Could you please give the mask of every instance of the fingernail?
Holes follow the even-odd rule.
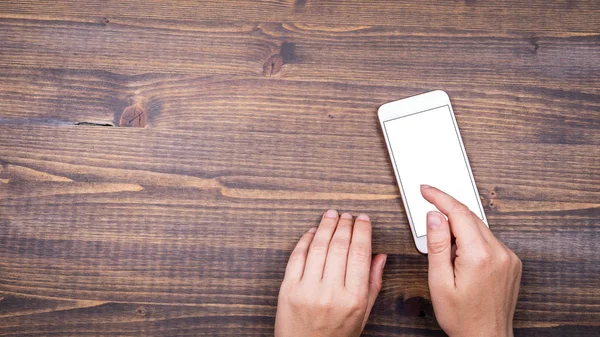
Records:
[[[421,186],[420,184],[421,188],[426,189],[428,189],[432,187],[426,184],[421,184]]]
[[[335,210],[328,210],[324,215],[325,218],[337,218],[338,214],[339,213]]]
[[[427,226],[430,228],[437,228],[441,226],[442,222],[442,220],[438,212],[435,211],[431,211],[427,213]]]
[[[343,213],[341,216],[342,219],[352,219],[352,215],[348,213]]]
[[[387,260],[387,255],[385,255],[381,268],[383,270],[386,264]]]
[[[308,231],[308,233],[314,233],[312,234],[316,233],[317,229],[317,227],[312,227],[314,228],[310,228]]]
[[[360,214],[357,218],[357,220],[370,221],[370,219],[368,215],[364,214]]]

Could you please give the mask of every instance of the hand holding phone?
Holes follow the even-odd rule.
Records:
[[[520,259],[494,236],[487,226],[465,205],[435,188],[424,185],[421,189],[422,196],[448,217],[448,220],[437,211],[432,211],[427,214],[427,236],[429,267],[428,279],[432,302],[438,323],[449,336],[513,336],[513,320],[520,282],[522,267]],[[452,235],[456,238],[454,246],[450,243]]]
[[[426,213],[436,208],[421,197],[419,187],[422,183],[440,188],[464,204],[479,217],[483,223],[487,222],[450,102],[448,95],[442,90],[438,90],[381,105],[378,114],[397,180],[416,247],[421,253],[427,253],[426,223]]]

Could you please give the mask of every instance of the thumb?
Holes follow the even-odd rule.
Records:
[[[362,327],[364,329],[372,308],[380,291],[382,287],[382,281],[383,271],[387,258],[387,254],[378,254],[373,258],[371,263],[369,284],[368,303],[367,310],[364,317]]]
[[[429,268],[428,277],[430,289],[433,291],[454,285],[454,272],[451,255],[452,251],[451,246],[451,236],[449,224],[445,217],[440,213],[436,211],[427,212],[427,239]]]

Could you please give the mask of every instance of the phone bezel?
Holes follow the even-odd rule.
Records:
[[[378,115],[381,129],[384,135],[390,161],[393,160],[390,155],[391,151],[391,147],[384,129],[384,122],[393,119],[445,105],[448,105],[453,120],[459,135],[458,139],[462,150],[467,158],[467,167],[476,192],[477,188],[464,146],[460,132],[448,94],[441,90],[436,90],[407,98],[383,104],[378,110]],[[414,242],[418,251],[427,255],[427,235],[417,237],[411,218],[407,216]],[[489,226],[487,220],[480,197],[477,199],[482,212],[483,222]],[[392,163],[393,168],[399,190],[402,189],[399,182],[399,175],[397,171],[396,166]],[[404,194],[401,190],[400,193],[406,213],[407,205]]]

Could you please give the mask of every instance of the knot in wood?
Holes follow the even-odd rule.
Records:
[[[267,60],[263,65],[263,75],[270,77],[278,73],[281,69],[284,63],[284,59],[282,55],[278,54],[270,56]]]
[[[141,306],[136,309],[136,315],[140,317],[145,317],[147,314],[147,310],[142,306]]]
[[[148,115],[146,110],[141,106],[136,104],[126,108],[121,116],[119,123],[119,127],[146,127],[148,120]]]

